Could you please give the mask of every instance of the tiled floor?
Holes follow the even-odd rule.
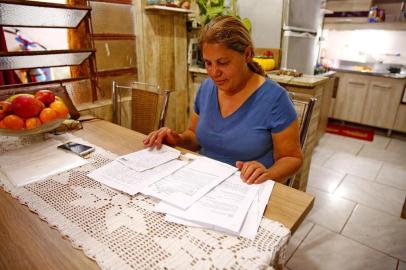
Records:
[[[401,213],[406,194],[406,138],[395,139],[384,136],[376,135],[373,142],[364,141],[330,134],[325,134],[314,151],[310,173],[307,192],[316,197],[313,209],[290,240],[287,251],[287,259],[286,268],[292,270],[314,270],[323,269],[334,270],[371,269],[406,270],[406,219],[399,218]]]

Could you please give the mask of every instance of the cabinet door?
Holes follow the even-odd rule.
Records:
[[[393,129],[398,131],[405,132],[406,134],[406,105],[402,104],[400,105],[399,105],[397,114],[395,122],[394,127]]]
[[[365,76],[345,73],[340,76],[339,85],[337,90],[337,94],[335,102],[333,117],[334,118],[342,120],[360,123],[362,118],[364,107],[365,99],[367,94],[368,86],[368,76]]]
[[[397,110],[399,106],[405,82],[405,80],[399,79],[372,77],[369,86],[368,93],[366,98],[362,122],[364,124],[383,128],[392,129],[395,121]]]

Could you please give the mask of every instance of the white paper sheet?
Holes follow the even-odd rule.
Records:
[[[172,160],[159,166],[142,172],[138,172],[130,168],[129,168],[116,160],[100,168],[95,170],[88,174],[89,177],[110,187],[114,188],[132,195],[134,195],[140,192],[145,188],[160,179],[171,174],[182,167],[188,164],[188,161]]]
[[[242,225],[252,202],[258,193],[259,187],[258,185],[248,185],[241,180],[239,171],[228,178],[193,204],[188,209],[184,210],[177,208],[162,202],[157,205],[156,209],[163,212],[192,221],[208,224],[238,233]]]
[[[167,214],[165,218],[166,221],[181,224],[188,226],[211,229],[221,231],[227,233],[244,237],[249,239],[254,240],[258,230],[260,223],[262,219],[265,208],[268,202],[274,186],[275,181],[269,180],[258,186],[259,190],[251,204],[240,231],[238,232],[233,231],[229,230],[223,226],[220,227],[202,222],[194,222],[186,219],[171,215]],[[166,209],[161,209],[157,206],[156,210],[162,212]]]
[[[165,145],[162,145],[162,148],[158,150],[156,148],[150,149],[149,148],[138,151],[120,157],[116,160],[120,162],[124,165],[136,171],[141,172],[158,166],[167,162],[175,159],[179,157],[181,153],[180,151]]]
[[[186,166],[172,174],[154,183],[142,191],[142,193],[155,197],[182,209],[186,209],[212,189],[223,181],[235,172],[237,168],[224,163],[203,157],[195,160]]]
[[[48,140],[20,148],[16,150],[7,152],[0,155],[0,169],[14,185],[19,187],[34,182],[41,180],[49,176],[54,175],[85,164],[88,162],[85,159],[67,151],[58,148],[56,147],[62,143],[59,140],[49,139]]]

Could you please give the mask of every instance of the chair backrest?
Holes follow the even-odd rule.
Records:
[[[113,121],[114,123],[129,127],[138,132],[145,134],[164,126],[170,93],[169,90],[161,91],[159,86],[138,82],[132,82],[128,85],[120,85],[113,80],[112,89],[113,115]]]
[[[297,93],[289,92],[289,94],[298,116],[299,127],[300,139],[300,144],[302,152],[306,152],[304,150],[312,116],[315,103],[317,100],[316,98],[310,97],[307,95]],[[296,176],[294,175],[288,179],[287,184],[291,187],[293,186]]]
[[[310,121],[312,116],[314,106],[317,99],[309,96],[291,92],[289,92],[289,94],[298,116],[299,127],[300,137],[300,143],[302,150],[304,146],[307,136],[308,130],[310,125]]]

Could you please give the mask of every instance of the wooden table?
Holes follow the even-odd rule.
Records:
[[[99,269],[96,263],[84,255],[83,251],[73,248],[68,239],[63,239],[58,231],[50,228],[48,223],[41,220],[37,215],[21,204],[0,188],[0,269]],[[114,153],[121,155],[144,148],[142,139],[146,136],[103,120],[94,120],[83,123],[84,129],[73,132],[73,134]],[[273,220],[279,221],[294,232],[311,209],[315,198],[308,194],[280,184],[276,184],[265,212],[265,216]]]

